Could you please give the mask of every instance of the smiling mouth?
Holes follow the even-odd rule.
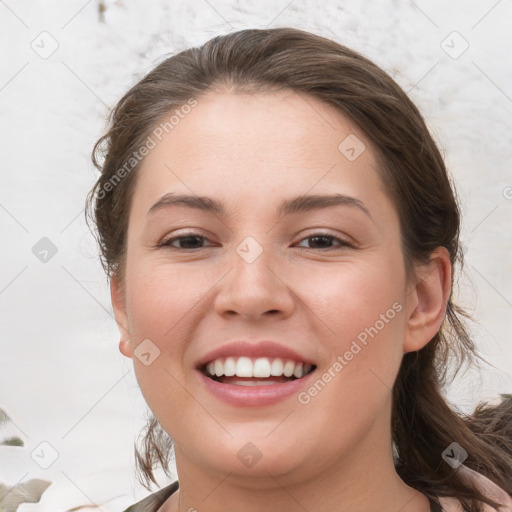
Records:
[[[205,376],[217,382],[228,384],[246,386],[254,386],[280,384],[300,379],[304,377],[316,369],[315,365],[309,364],[302,362],[279,358],[270,358],[264,357],[252,358],[243,356],[237,357],[218,358],[202,366],[200,369]]]

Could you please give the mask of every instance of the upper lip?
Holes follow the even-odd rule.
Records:
[[[311,360],[288,347],[270,340],[265,340],[257,342],[250,342],[241,340],[228,343],[220,347],[209,352],[203,356],[197,361],[196,366],[198,368],[217,359],[228,357],[257,357],[280,358],[308,364],[315,364]]]

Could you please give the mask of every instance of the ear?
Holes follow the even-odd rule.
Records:
[[[440,329],[445,317],[447,303],[451,292],[451,265],[449,251],[443,247],[438,247],[432,253],[428,263],[417,267],[418,280],[414,287],[409,293],[406,310],[408,315],[403,347],[404,353],[417,351],[424,347],[436,334]]]
[[[120,352],[127,357],[132,358],[132,344],[130,341],[130,334],[128,329],[128,325],[126,309],[126,301],[119,282],[117,274],[114,274],[111,279],[110,284],[111,299],[112,305],[121,336],[119,347]]]

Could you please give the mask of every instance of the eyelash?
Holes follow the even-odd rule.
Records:
[[[179,236],[173,237],[165,241],[161,242],[156,246],[159,248],[166,248],[179,251],[197,251],[198,249],[202,249],[205,247],[191,248],[183,248],[170,246],[174,241],[190,238],[196,238],[204,240],[207,240],[206,237],[194,232],[190,232]],[[299,241],[307,240],[313,238],[324,238],[339,242],[339,248],[348,247],[353,249],[354,245],[337,237],[326,233],[318,232],[303,238]],[[330,247],[317,249],[313,248],[306,248],[306,250],[314,250],[327,251],[336,249],[336,247]]]

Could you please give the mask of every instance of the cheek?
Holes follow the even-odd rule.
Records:
[[[363,262],[353,262],[341,264],[337,267],[324,268],[318,267],[318,271],[304,272],[297,276],[297,283],[296,291],[301,294],[301,298],[317,316],[326,327],[326,333],[330,334],[334,344],[338,339],[341,343],[356,338],[362,332],[361,338],[364,339],[364,333],[376,325],[378,331],[390,331],[397,328],[400,323],[395,321],[398,311],[403,309],[404,272],[393,258],[386,259],[384,255],[379,261],[368,260]]]
[[[127,269],[127,288],[129,325],[133,348],[133,360],[135,373],[142,392],[150,407],[160,396],[167,395],[179,398],[181,388],[179,383],[184,382],[184,356],[187,345],[194,336],[197,320],[196,316],[203,306],[205,292],[210,288],[205,286],[206,281],[199,276],[200,272],[189,270],[185,271],[177,265],[145,264],[136,265],[132,263]]]
[[[340,267],[338,272],[327,272],[324,276],[310,275],[307,279],[308,289],[317,290],[311,297],[311,308],[326,328],[321,331],[327,333],[323,341],[325,363],[319,376],[321,382],[304,397],[304,401],[325,389],[324,399],[335,407],[347,408],[363,416],[373,403],[375,408],[391,390],[403,355],[403,342],[405,331],[405,315],[404,292],[405,274],[399,258],[382,256],[371,261]],[[361,404],[365,404],[365,408],[361,409]]]
[[[133,265],[131,274],[127,274],[129,283],[128,295],[129,299],[129,310],[131,321],[131,329],[139,336],[149,337],[154,336],[156,340],[166,338],[177,338],[176,333],[183,331],[183,327],[187,322],[187,317],[200,302],[209,288],[206,281],[201,274],[201,269],[197,265],[193,268],[187,267],[177,264],[165,264],[152,262],[142,263],[137,266]]]

